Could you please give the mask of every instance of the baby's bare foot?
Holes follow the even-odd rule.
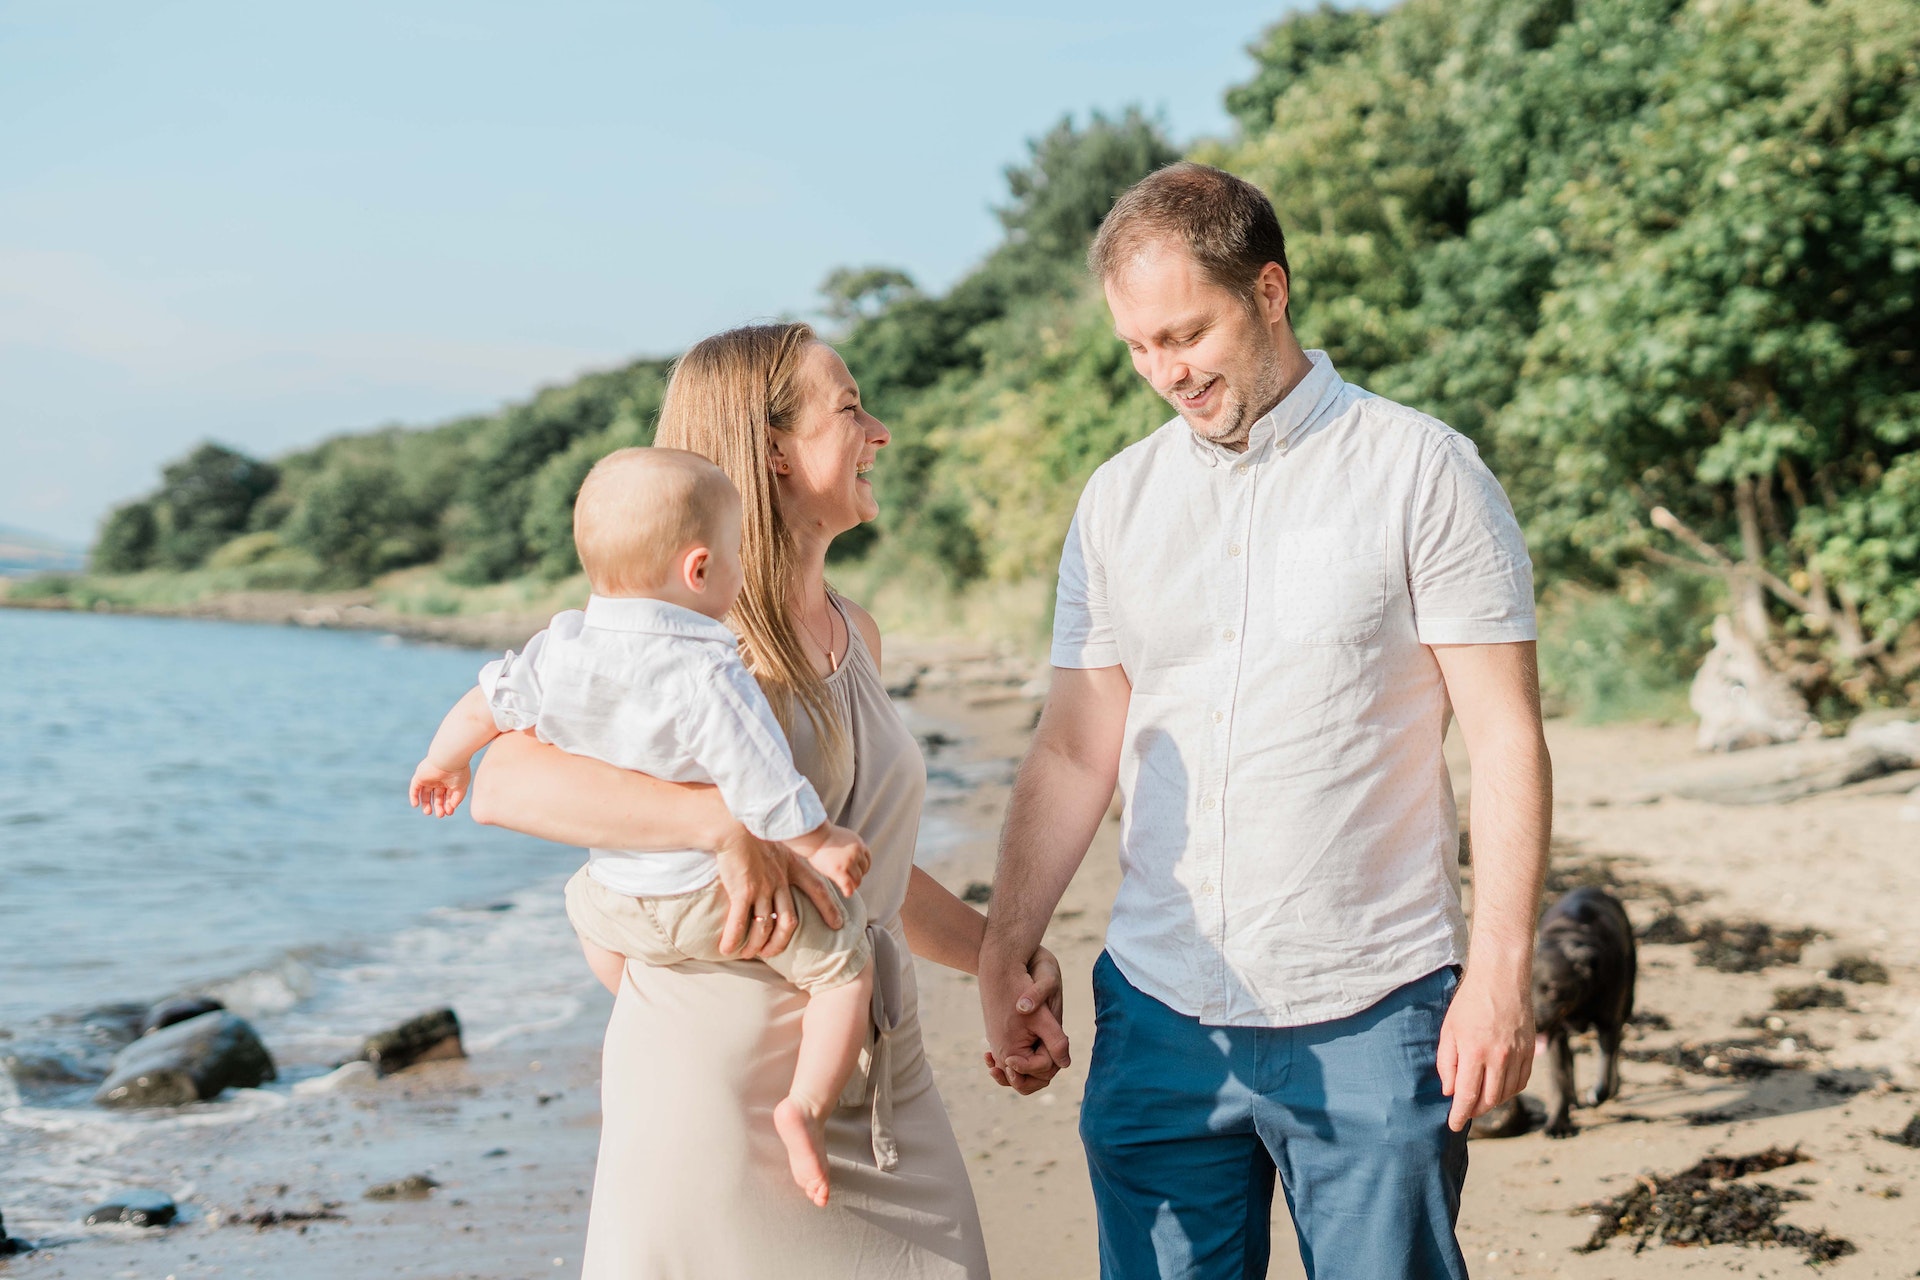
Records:
[[[788,1096],[774,1108],[774,1120],[778,1134],[786,1148],[794,1181],[816,1206],[825,1207],[829,1198],[829,1180],[825,1149],[825,1115],[811,1109],[796,1097]]]

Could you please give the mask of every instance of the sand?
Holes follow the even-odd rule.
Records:
[[[1767,1051],[1795,1066],[1747,1081],[1650,1062],[1626,1062],[1622,1097],[1595,1111],[1575,1111],[1582,1132],[1560,1142],[1538,1135],[1476,1142],[1459,1233],[1476,1276],[1804,1275],[1805,1255],[1778,1247],[1651,1247],[1636,1255],[1629,1240],[1578,1254],[1594,1226],[1579,1206],[1628,1190],[1639,1176],[1677,1172],[1709,1152],[1736,1154],[1796,1144],[1809,1160],[1757,1178],[1808,1195],[1784,1220],[1849,1239],[1858,1250],[1831,1268],[1843,1277],[1913,1276],[1920,1264],[1920,1152],[1883,1140],[1919,1108],[1920,1031],[1920,824],[1901,820],[1902,796],[1872,785],[1779,807],[1733,808],[1673,800],[1634,803],[1649,773],[1692,756],[1687,728],[1583,727],[1557,722],[1548,727],[1557,770],[1557,863],[1565,870],[1611,861],[1614,877],[1640,883],[1628,906],[1641,925],[1663,910],[1662,885],[1688,919],[1727,917],[1823,931],[1797,964],[1741,975],[1700,968],[1687,945],[1643,946],[1639,1006],[1666,1016],[1673,1030],[1636,1029],[1630,1050],[1763,1034],[1738,1020],[1767,1014],[1775,987],[1812,983],[1840,952],[1866,952],[1890,969],[1889,985],[1841,984],[1850,1008],[1778,1014],[1796,1045]],[[191,1220],[166,1232],[90,1231],[0,1266],[0,1275],[31,1277],[343,1276],[519,1277],[576,1273],[597,1132],[597,1038],[608,1004],[601,994],[572,1023],[457,1062],[422,1067],[377,1084],[299,1100],[247,1123],[133,1144],[116,1155],[116,1174],[180,1194]],[[974,1179],[997,1275],[1095,1276],[1093,1209],[1075,1126],[1084,1068],[1078,1064],[1041,1095],[1023,1099],[992,1085],[980,1064],[982,1041],[975,985],[965,975],[921,967],[927,1044]],[[964,833],[936,870],[955,890],[988,878],[1011,763],[1021,752],[1038,703],[1005,680],[923,688],[914,713],[962,740],[935,753],[934,764],[982,783],[941,809]],[[1068,1029],[1082,1065],[1092,1042],[1089,979],[1116,884],[1117,823],[1107,822],[1059,910],[1048,938],[1068,973]],[[376,1204],[359,1198],[365,1187],[420,1171],[442,1184],[423,1201]],[[344,1219],[258,1229],[237,1220],[264,1209],[313,1209],[331,1202]],[[1272,1276],[1303,1275],[1281,1213]],[[1590,1047],[1577,1060],[1583,1083],[1595,1069]]]

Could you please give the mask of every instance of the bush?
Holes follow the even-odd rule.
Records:
[[[439,548],[433,530],[433,513],[418,509],[393,471],[349,462],[315,479],[286,523],[285,538],[289,545],[313,555],[334,582],[356,585],[390,569],[431,560]]]
[[[142,500],[127,503],[113,509],[103,523],[91,554],[89,567],[98,572],[116,574],[138,572],[153,565],[158,525],[151,502]]]

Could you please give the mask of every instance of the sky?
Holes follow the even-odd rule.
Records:
[[[344,431],[488,410],[587,369],[676,351],[706,333],[750,320],[811,313],[821,280],[837,265],[899,265],[931,291],[944,289],[997,242],[1004,169],[1061,116],[1142,105],[1182,143],[1229,130],[1221,95],[1253,71],[1245,46],[1300,0],[1174,4],[1129,0],[920,4],[818,0],[814,4],[357,2],[291,4],[0,0],[0,524],[85,543],[110,505],[151,489],[162,464],[209,437],[265,457]]]

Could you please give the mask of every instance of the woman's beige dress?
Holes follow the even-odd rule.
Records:
[[[849,625],[849,653],[827,684],[850,732],[852,760],[830,768],[803,714],[794,732],[795,758],[836,822],[860,832],[872,850],[872,866],[860,890],[872,920],[896,945],[876,949],[876,987],[892,997],[886,1012],[896,1024],[870,1056],[877,1070],[859,1106],[844,1106],[830,1119],[831,1203],[816,1209],[792,1183],[770,1113],[791,1084],[804,998],[760,963],[691,963],[665,969],[630,963],[608,1028],[603,1059],[603,1124],[583,1272],[586,1280],[897,1280],[983,1278],[989,1273],[981,1227],[964,1162],[922,1048],[913,971],[899,917],[908,885],[926,781],[924,758],[888,698],[858,629]]]

